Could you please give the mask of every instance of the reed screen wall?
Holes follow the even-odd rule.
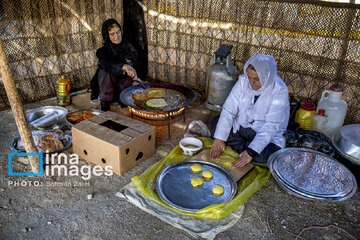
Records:
[[[183,84],[204,91],[206,87],[206,70],[213,60],[213,54],[221,44],[233,44],[232,57],[239,74],[243,73],[243,66],[247,59],[257,53],[272,54],[278,65],[278,73],[288,85],[290,93],[302,99],[317,102],[323,90],[328,89],[334,83],[340,83],[345,87],[343,98],[347,101],[349,108],[346,119],[347,124],[360,122],[360,5],[305,1],[284,1],[192,0],[147,0],[141,2],[145,15],[147,30],[149,62],[149,77],[167,82]],[[87,88],[97,65],[95,50],[101,46],[101,24],[107,18],[112,17],[122,21],[123,6],[121,0],[23,0],[15,1],[3,0],[1,4],[0,31],[15,79],[24,102],[31,102],[56,95],[56,82],[61,74],[67,75],[73,91]],[[4,87],[0,84],[0,109],[9,107]]]

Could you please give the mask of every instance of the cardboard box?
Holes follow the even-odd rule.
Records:
[[[73,147],[73,151],[82,158],[93,163],[104,167],[111,164],[114,173],[121,175],[138,165],[144,161],[155,153],[155,127],[150,125],[121,115],[113,112],[105,112],[87,120],[80,122],[72,127]]]

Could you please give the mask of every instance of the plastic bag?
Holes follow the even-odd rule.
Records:
[[[50,130],[48,131],[32,131],[32,136],[34,140],[34,142],[39,152],[41,152],[45,153],[46,151],[50,152],[57,151],[63,148],[64,148],[64,146],[62,142],[65,138],[65,134],[63,131],[59,130]],[[21,139],[22,138],[19,138],[16,144],[18,150],[23,151],[25,151],[25,148]]]
[[[284,134],[284,135],[286,139],[286,147],[298,147],[309,148],[318,151],[322,152],[330,156],[334,156],[335,152],[334,148],[333,148],[331,140],[324,134],[316,131],[310,130],[305,130],[299,127],[294,130],[287,130]]]
[[[132,180],[137,188],[144,194],[163,206],[173,210],[177,212],[202,218],[218,219],[226,216],[230,214],[261,188],[267,181],[270,175],[270,171],[266,168],[260,166],[265,166],[254,163],[255,167],[240,180],[237,182],[237,192],[234,198],[228,203],[212,205],[193,213],[185,212],[171,207],[164,202],[158,195],[156,191],[156,181],[157,177],[165,167],[183,161],[190,159],[191,157],[183,155],[179,146],[177,145],[168,155],[150,167],[143,173],[132,178]],[[211,138],[199,138],[203,143],[203,149],[210,149],[213,141]],[[238,154],[229,147],[226,147],[224,154],[233,157],[233,161],[235,161]]]
[[[194,121],[190,122],[184,135],[184,137],[210,137],[211,135],[210,131],[206,124],[199,120],[192,120]]]

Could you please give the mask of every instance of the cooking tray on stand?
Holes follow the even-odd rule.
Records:
[[[226,203],[233,199],[237,191],[237,186],[235,181],[231,174],[225,169],[213,163],[196,160],[189,160],[187,161],[183,161],[167,167],[158,175],[156,183],[156,189],[160,198],[170,206],[179,210],[190,212],[195,212],[211,205]],[[201,164],[202,166],[202,170],[209,170],[213,172],[213,179],[210,181],[204,181],[204,183],[201,187],[197,188],[192,187],[191,180],[194,177],[201,177],[203,172],[196,174],[191,171],[191,165],[196,163]],[[213,187],[219,184],[224,187],[224,195],[217,197],[212,194]]]
[[[187,107],[193,103],[197,96],[197,93],[192,89],[185,86],[167,83],[143,83],[145,84],[140,84],[129,87],[123,90],[120,95],[120,101],[124,104],[133,108],[140,110],[144,110],[154,112],[166,112],[178,110]],[[151,90],[155,90],[160,89],[170,90],[181,94],[182,98],[178,101],[171,103],[164,107],[149,108],[145,108],[137,105],[132,95],[138,92],[145,92]]]

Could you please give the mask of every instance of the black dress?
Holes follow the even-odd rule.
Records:
[[[119,96],[122,90],[130,86],[133,80],[131,77],[127,76],[126,72],[122,69],[124,64],[128,64],[136,69],[135,63],[136,59],[136,50],[128,43],[120,43],[119,45],[109,44],[102,47],[97,50],[96,54],[99,60],[99,65],[97,73],[97,78],[99,85],[99,93],[101,101],[106,102],[114,102],[119,101]]]
[[[133,79],[127,75],[125,71],[121,69],[125,63],[133,67],[137,70],[137,50],[124,38],[121,43],[116,45],[111,42],[109,36],[109,26],[116,23],[121,31],[120,25],[113,19],[107,19],[102,26],[102,34],[104,41],[104,45],[96,51],[96,55],[99,61],[98,68],[94,76],[91,81],[91,87],[92,91],[91,96],[91,100],[96,100],[100,95],[100,99],[103,105],[109,105],[110,102],[115,102],[119,101],[119,96],[122,90],[130,86],[133,81]]]

